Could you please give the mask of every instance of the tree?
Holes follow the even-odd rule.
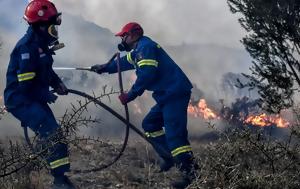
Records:
[[[239,82],[242,83],[248,83],[249,81],[249,79],[245,78],[242,74],[238,73],[235,73],[229,72],[222,75],[221,88],[224,93],[226,96],[228,95],[232,97],[240,97],[247,96],[253,98],[257,98],[257,90],[252,90],[250,91],[246,88],[240,88],[239,86]]]
[[[238,21],[241,25],[248,33],[241,41],[253,59],[252,66],[250,67],[251,75],[242,74],[251,81],[240,86],[244,87],[257,88],[261,99],[264,103],[262,105],[265,110],[275,113],[280,111],[281,109],[290,107],[294,104],[293,95],[300,84],[299,71],[300,73],[300,64],[299,60],[300,54],[300,1],[296,0],[227,0],[229,6],[232,13],[242,14]]]

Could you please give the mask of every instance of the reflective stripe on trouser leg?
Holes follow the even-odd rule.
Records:
[[[186,95],[182,96],[172,100],[170,100],[164,104],[163,108],[163,116],[167,143],[174,159],[176,164],[182,166],[182,165],[186,166],[190,165],[192,157],[192,149],[188,140],[187,121],[187,109],[190,97],[190,93]]]
[[[160,107],[157,103],[156,105],[152,107],[150,111],[145,117],[143,121],[142,126],[145,132],[145,134],[149,139],[150,140],[153,147],[158,154],[161,158],[168,159],[172,158],[170,151],[166,142],[165,133],[162,126],[163,126],[163,119],[161,109]]]
[[[174,157],[182,153],[191,152],[192,150],[191,146],[189,145],[184,145],[186,146],[182,146],[175,149],[171,151],[172,156]]]
[[[58,160],[50,162],[50,168],[53,169],[57,168],[61,166],[66,165],[70,163],[69,160],[69,158],[67,157],[59,159]]]
[[[53,135],[61,142],[58,142],[52,146],[49,150],[51,154],[47,157],[47,161],[51,169],[52,176],[53,175],[62,175],[66,172],[70,171],[70,165],[68,149],[68,145],[64,143],[64,137],[61,130],[59,125],[56,125],[59,127],[55,130],[50,132],[48,132],[42,128],[44,127],[41,128],[41,133],[45,133],[49,134],[46,138],[50,137],[50,140],[51,140],[51,135]],[[56,123],[54,116],[43,124],[47,125],[52,125]],[[47,141],[52,145],[51,144],[52,141]],[[49,114],[52,115],[54,114]]]
[[[160,131],[149,132],[145,132],[145,135],[149,138],[153,138],[158,137],[164,135],[165,135],[165,134],[164,130],[158,130]]]
[[[165,134],[162,135],[154,137],[148,136],[149,141],[150,140],[153,147],[160,157],[166,160],[168,159],[172,159],[172,156],[169,150],[168,146],[166,142]]]
[[[193,166],[193,154],[192,149],[190,145],[186,145],[188,146],[182,146],[175,149],[171,152],[174,159],[176,165],[179,169],[180,171],[189,172],[190,172]]]
[[[55,144],[51,144],[51,141],[48,141],[48,138],[56,132],[60,127],[57,123],[53,114],[51,110],[47,104],[42,104],[35,102],[32,103],[27,105],[25,105],[11,111],[14,116],[22,122],[22,124],[28,127],[32,130],[39,136],[39,140],[37,144],[38,149],[35,150],[41,151],[45,148],[49,148],[47,153],[43,156],[48,163],[51,168],[50,162],[54,162],[54,161],[68,157],[68,148],[66,144],[60,143]],[[54,174],[62,174],[65,172],[69,171],[70,164],[64,164],[63,166],[58,166],[50,171]]]
[[[70,163],[69,159],[68,148],[67,144],[61,143],[57,143],[50,149],[52,153],[48,158],[47,156],[47,161],[51,169],[51,173],[54,175],[63,175],[64,173],[69,171],[70,167]]]

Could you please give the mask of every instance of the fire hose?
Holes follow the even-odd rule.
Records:
[[[126,120],[125,119],[126,128],[124,141],[122,146],[117,156],[110,162],[99,167],[87,170],[73,170],[73,172],[80,173],[95,172],[100,171],[109,167],[118,161],[123,154],[127,146],[129,135],[129,127],[130,129],[129,120],[129,112],[127,102],[124,106],[125,110]],[[120,65],[120,53],[117,53],[113,55],[114,56],[110,59],[109,63],[110,62],[117,57],[117,64],[118,76],[119,86],[121,94],[124,93],[123,83],[122,79],[122,75]]]
[[[84,173],[95,172],[100,171],[109,167],[118,161],[123,154],[126,148],[128,142],[129,134],[129,129],[131,129],[135,132],[141,137],[149,143],[153,145],[153,141],[149,139],[146,135],[135,126],[131,123],[129,121],[129,113],[128,106],[126,103],[124,106],[125,110],[126,118],[125,118],[108,106],[96,98],[89,95],[83,92],[72,89],[68,89],[68,93],[74,94],[85,98],[91,101],[100,106],[107,111],[124,123],[126,126],[125,136],[123,144],[118,154],[112,161],[108,163],[95,168],[84,170],[72,170],[73,172],[78,173]],[[117,53],[111,58],[110,62],[111,61],[117,57],[118,75],[119,80],[120,92],[123,93],[123,85],[121,72],[120,67],[120,55],[121,54]],[[33,146],[29,138],[28,133],[27,127],[24,127],[24,133],[25,139],[28,145],[32,151],[34,151]],[[166,151],[163,147],[158,144],[155,144],[163,153],[165,156],[169,156],[169,152]],[[92,71],[88,68],[79,68],[76,70],[87,70]]]

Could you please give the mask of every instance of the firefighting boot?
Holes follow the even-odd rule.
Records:
[[[52,189],[76,189],[72,182],[71,182],[67,176],[63,175],[64,176],[55,177],[54,180],[53,184]]]
[[[166,172],[170,170],[174,165],[174,161],[173,158],[164,158],[162,156],[159,162],[160,171],[159,169],[160,174],[162,172]]]
[[[197,175],[197,171],[195,170],[199,169],[199,167],[197,163],[196,163],[192,153],[190,152],[191,153],[187,153],[181,154],[175,157],[175,162],[180,172],[180,177],[175,180],[177,181],[173,181],[171,184],[174,188],[179,189],[183,189],[185,188],[193,182],[198,176]]]

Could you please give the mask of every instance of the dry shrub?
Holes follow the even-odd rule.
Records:
[[[272,188],[300,188],[300,145],[300,126],[296,124],[289,128],[289,133],[288,137],[273,136],[274,131],[279,128],[263,128],[245,127],[241,129],[230,128],[224,132],[220,133],[220,139],[208,145],[202,150],[200,159],[201,167],[200,173],[201,177],[190,188],[259,188],[263,189]]]

